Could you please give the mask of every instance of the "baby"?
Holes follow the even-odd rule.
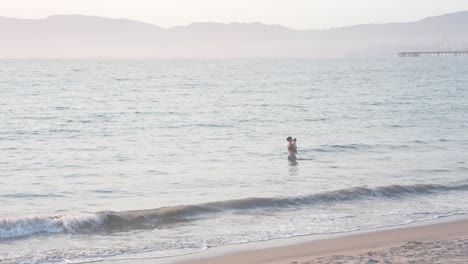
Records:
[[[297,144],[296,146],[297,139],[295,138],[294,137],[292,145],[294,150],[295,154],[297,154]]]

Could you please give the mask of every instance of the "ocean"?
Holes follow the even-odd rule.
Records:
[[[119,60],[0,60],[0,263],[78,263],[107,260],[169,257],[200,252],[215,247],[302,236],[323,235],[401,225],[468,213],[468,57],[450,57],[399,58],[395,57],[351,58],[321,59]],[[298,164],[287,163],[287,136],[297,137]]]

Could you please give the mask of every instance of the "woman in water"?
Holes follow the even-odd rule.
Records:
[[[297,157],[296,159],[297,148],[293,142],[292,136],[287,138],[288,144],[287,143],[288,155],[288,160],[291,162],[296,162]]]

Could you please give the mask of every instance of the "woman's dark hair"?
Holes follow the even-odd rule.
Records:
[[[289,138],[288,136],[286,140],[288,141],[292,140],[292,137],[289,136]]]

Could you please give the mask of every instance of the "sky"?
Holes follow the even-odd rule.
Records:
[[[268,24],[278,24],[296,29],[323,29],[360,24],[416,21],[429,16],[433,16],[460,11],[468,11],[468,0],[0,0],[0,16],[9,17],[37,19],[56,14],[73,14],[92,15],[113,18],[125,18],[153,24],[166,28],[174,26],[187,25],[193,22],[218,22],[225,23],[238,22],[242,23],[257,22]]]

